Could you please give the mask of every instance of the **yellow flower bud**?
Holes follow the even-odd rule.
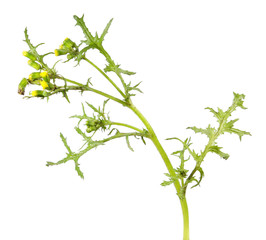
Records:
[[[48,95],[49,94],[45,91],[39,90],[35,90],[31,92],[31,95],[34,97],[47,97]]]
[[[63,47],[67,49],[71,49],[73,47],[77,45],[73,42],[73,41],[68,38],[66,38],[63,42]]]
[[[47,82],[43,80],[41,80],[40,83],[44,90],[45,89],[49,87],[49,86]]]
[[[48,75],[47,71],[43,71],[45,72],[41,72],[40,75],[42,78],[46,78]]]
[[[64,55],[68,53],[68,50],[64,49],[55,49],[54,54],[55,52],[55,56],[57,56]]]
[[[25,51],[23,51],[23,55],[33,61],[37,60],[36,59],[36,58],[32,53]]]

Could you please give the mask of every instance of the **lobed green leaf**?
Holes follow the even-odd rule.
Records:
[[[221,157],[222,158],[226,160],[228,159],[230,155],[221,151],[222,147],[216,146],[218,145],[212,145],[214,146],[210,146],[208,149],[209,152],[211,152],[215,153]]]
[[[186,128],[189,129],[193,130],[196,134],[197,133],[205,134],[209,139],[213,137],[213,136],[216,132],[216,129],[212,127],[210,126],[212,125],[208,125],[208,127],[206,129],[198,128],[194,126],[195,127],[190,127]]]

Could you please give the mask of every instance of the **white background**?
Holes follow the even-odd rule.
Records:
[[[0,10],[1,38],[1,87],[0,102],[1,106],[0,145],[0,239],[7,240],[25,239],[30,240],[85,240],[182,239],[182,217],[179,202],[172,186],[166,188],[160,187],[166,169],[155,148],[149,141],[145,147],[140,141],[132,140],[133,152],[129,151],[123,139],[116,140],[87,154],[80,162],[86,180],[77,177],[72,161],[60,166],[45,167],[46,161],[58,161],[66,155],[58,133],[63,132],[72,147],[80,147],[81,141],[73,129],[76,122],[68,117],[81,112],[81,99],[99,105],[104,100],[88,92],[82,98],[77,94],[70,95],[71,105],[60,96],[53,97],[48,103],[37,99],[26,100],[17,94],[17,85],[22,78],[28,76],[32,70],[21,53],[28,48],[23,41],[23,28],[28,27],[30,38],[34,44],[45,42],[39,51],[54,51],[67,36],[76,41],[84,39],[72,16],[85,14],[86,23],[93,33],[102,31],[109,19],[115,18],[104,45],[114,59],[126,69],[138,72],[136,76],[126,78],[135,82],[142,81],[141,88],[145,94],[134,97],[134,102],[151,123],[169,154],[177,149],[177,143],[164,141],[168,137],[179,137],[183,139],[191,135],[196,148],[204,145],[206,139],[202,136],[197,136],[185,128],[191,126],[206,127],[210,122],[215,124],[211,114],[203,108],[208,106],[225,108],[231,104],[233,91],[246,94],[247,111],[239,110],[233,116],[240,119],[236,126],[252,133],[252,137],[244,137],[241,143],[237,136],[225,135],[218,141],[231,156],[227,161],[210,154],[203,163],[205,175],[200,188],[189,190],[187,196],[190,214],[191,240],[235,240],[266,239],[265,229],[265,126],[266,30],[266,1],[251,0],[209,1],[204,0],[174,1],[117,1],[6,1]],[[89,77],[93,77],[93,84],[109,93],[109,85],[93,70],[85,64],[74,69],[71,62],[63,67],[59,64],[57,70],[75,80],[85,81]],[[108,109],[113,120],[126,121],[141,127],[140,123],[128,110],[111,103]],[[104,68],[104,58],[96,58],[96,62]],[[46,59],[52,63],[56,60],[53,56]],[[178,158],[171,158],[176,167]],[[92,58],[97,54],[93,52],[87,56]]]

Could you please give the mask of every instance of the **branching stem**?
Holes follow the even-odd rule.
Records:
[[[76,85],[80,87],[80,90],[85,91],[90,91],[96,93],[105,97],[108,99],[110,99],[119,103],[123,105],[124,106],[128,105],[128,103],[120,99],[108,94],[96,89],[92,88],[80,83],[66,78],[61,76],[57,76],[57,79],[60,79],[65,81]],[[71,90],[71,87],[67,88],[64,90]]]
[[[124,98],[126,98],[126,96],[121,90],[113,81],[110,77],[95,64],[87,58],[85,57],[83,57],[83,59],[93,66],[96,69],[110,82],[123,97]]]
[[[141,133],[144,131],[136,127],[132,126],[128,124],[116,122],[109,122],[109,125],[114,125],[123,126],[129,128],[130,128],[137,131]]]
[[[153,129],[150,124],[147,120],[138,109],[134,106],[132,102],[130,100],[130,104],[129,108],[136,114],[146,127],[150,134],[150,138],[159,152],[167,168],[169,173],[172,177],[176,177],[176,174],[172,165],[166,153],[158,139]],[[185,197],[181,199],[180,200],[181,206],[182,207],[183,219],[183,226],[184,230],[183,235],[183,240],[189,240],[189,218],[187,202]],[[176,190],[178,197],[181,191],[181,187],[180,183],[177,179],[174,183]]]

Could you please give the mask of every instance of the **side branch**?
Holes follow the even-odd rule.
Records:
[[[95,64],[87,58],[85,57],[83,57],[83,59],[93,66],[96,69],[110,82],[123,97],[124,98],[126,98],[126,96],[121,90],[113,81],[110,77]]]
[[[55,93],[72,90],[90,91],[96,93],[105,97],[121,104],[124,106],[128,105],[128,103],[120,99],[106,93],[96,89],[92,88],[87,85],[82,84],[78,82],[71,80],[61,76],[57,76],[57,79],[60,79],[73,84],[78,85],[76,86],[69,86],[62,88],[58,88],[57,91],[54,91]]]

